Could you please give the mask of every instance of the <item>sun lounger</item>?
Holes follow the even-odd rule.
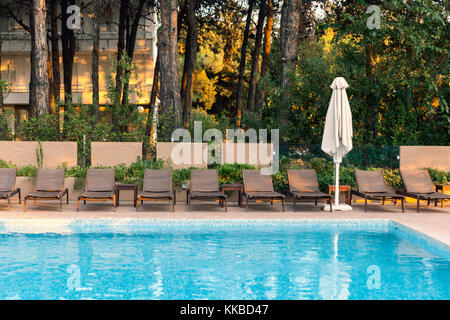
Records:
[[[136,206],[136,211],[140,210],[139,209],[139,200],[143,205],[143,201],[159,201],[168,200],[171,205],[171,211],[174,212],[174,205],[176,201],[175,194],[173,190],[172,181],[172,170],[157,170],[145,169],[144,178],[143,190],[138,196]]]
[[[274,191],[273,186],[272,179],[270,175],[261,175],[260,170],[242,170],[244,186],[244,191],[243,195],[246,199],[246,210],[248,211],[249,200],[259,201],[270,200],[271,204],[273,204],[273,200],[280,201],[282,202],[282,210],[284,213],[285,209],[284,202],[285,196],[281,194]]]
[[[114,207],[114,211],[116,211],[116,199],[115,176],[115,169],[88,169],[87,174],[85,187],[85,191],[78,197],[77,208],[79,212],[80,202],[82,199],[86,204],[86,201],[105,201],[112,200]]]
[[[191,206],[192,200],[197,200],[201,201],[208,200],[219,200],[220,204],[224,203],[225,212],[227,212],[227,198],[225,194],[221,192],[219,187],[218,172],[216,169],[212,169],[208,170],[190,170],[190,187],[187,191],[187,203],[189,206],[189,211],[191,211]]]
[[[65,169],[39,169],[37,173],[36,180],[36,184],[35,191],[27,194],[24,199],[24,212],[27,208],[27,200],[34,200],[34,204],[38,200],[60,200],[60,210],[62,211],[63,208],[62,205],[64,195],[66,195],[67,205],[69,202],[69,193],[67,188],[64,188]]]
[[[444,201],[450,199],[450,195],[443,194],[435,191],[435,186],[427,170],[400,170],[400,174],[405,186],[406,191],[401,190],[397,190],[397,192],[405,196],[417,199],[417,212],[420,212],[420,200],[428,200],[427,206],[433,199],[436,207],[438,201]]]
[[[315,170],[287,170],[290,192],[293,196],[294,206],[294,212],[296,212],[296,199],[314,199],[316,206],[318,199],[325,199],[329,202],[330,206],[330,211],[332,211],[331,195],[324,193],[319,190],[319,186]]]
[[[0,199],[6,199],[8,203],[8,210],[12,209],[11,208],[11,197],[18,193],[19,204],[21,202],[21,193],[20,188],[15,188],[15,185],[17,170],[16,168],[0,168]]]
[[[404,212],[404,196],[399,194],[392,191],[385,181],[381,170],[371,171],[359,170],[355,169],[354,172],[358,190],[352,190],[352,194],[364,198],[365,202],[364,207],[365,212],[367,212],[367,204],[368,200],[381,200],[383,205],[385,204],[385,200],[388,199],[394,200],[394,205],[398,199],[401,201],[402,212]]]

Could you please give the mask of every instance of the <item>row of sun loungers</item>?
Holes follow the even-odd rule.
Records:
[[[437,192],[427,170],[399,171],[406,190],[393,190],[385,181],[381,170],[375,171],[354,170],[358,190],[352,190],[352,194],[364,199],[364,207],[367,212],[367,200],[381,200],[384,206],[385,200],[400,201],[404,213],[404,203],[405,197],[415,198],[417,202],[417,212],[420,212],[420,200],[436,203],[450,199],[450,195]],[[220,191],[218,170],[191,170],[190,186],[187,192],[187,202],[190,212],[192,205],[192,201],[217,201],[227,212],[227,196]],[[37,174],[35,190],[24,197],[24,211],[26,211],[28,200],[38,201],[43,200],[58,200],[62,211],[64,196],[69,204],[69,194],[68,189],[64,187],[65,169],[40,169]],[[112,201],[115,212],[117,204],[114,169],[88,169],[84,192],[78,197],[77,212],[82,200],[85,205],[87,201]],[[139,202],[142,206],[145,201],[168,201],[173,212],[176,199],[172,183],[172,170],[154,170],[146,169],[144,174],[143,191],[137,196],[136,210],[139,211]],[[260,170],[243,170],[244,191],[243,196],[246,200],[246,208],[248,212],[249,201],[260,201],[281,202],[283,213],[285,209],[285,196],[274,191],[271,175],[261,175]],[[314,200],[316,205],[318,201],[324,199],[332,206],[332,195],[320,192],[315,170],[288,170],[289,189],[293,199],[295,213],[297,200]],[[21,192],[19,188],[15,188],[17,169],[13,168],[0,169],[0,199],[6,199],[10,210],[12,196],[17,195],[21,204]]]

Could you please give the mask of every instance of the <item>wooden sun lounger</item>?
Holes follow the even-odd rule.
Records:
[[[175,193],[173,190],[172,181],[172,170],[157,170],[145,169],[143,190],[138,196],[136,204],[136,211],[140,210],[139,209],[139,202],[140,200],[142,205],[144,201],[161,201],[168,200],[169,204],[171,204],[171,210],[173,213],[175,202],[176,202]]]
[[[39,169],[37,173],[36,182],[36,186],[35,191],[27,194],[24,199],[24,212],[27,208],[27,200],[34,200],[35,205],[37,200],[60,200],[60,211],[64,210],[63,209],[63,198],[65,194],[66,196],[67,205],[69,202],[69,193],[67,188],[64,188],[65,169]]]
[[[78,197],[77,208],[79,212],[80,202],[82,199],[86,204],[86,201],[107,201],[112,200],[114,207],[114,211],[116,211],[116,201],[115,178],[115,169],[88,169],[87,174],[85,187],[85,191]]]
[[[316,206],[318,199],[326,199],[330,205],[330,211],[332,211],[332,195],[321,192],[319,188],[317,177],[315,170],[310,169],[304,170],[287,170],[290,192],[293,196],[294,206],[293,210],[296,212],[296,199],[314,199]]]
[[[367,170],[359,170],[355,169],[354,172],[358,190],[352,190],[352,196],[353,194],[362,198],[365,200],[364,209],[367,213],[367,204],[368,200],[382,200],[382,205],[384,205],[386,199],[390,199],[394,201],[394,205],[399,199],[401,202],[402,212],[404,212],[404,196],[398,193],[393,192],[385,182],[383,174],[381,170],[371,171]]]
[[[8,212],[11,208],[11,199],[14,195],[18,194],[19,204],[21,203],[21,193],[20,188],[15,188],[16,177],[17,173],[17,168],[0,168],[0,199],[6,199],[8,203]]]
[[[273,204],[273,200],[281,201],[282,205],[282,211],[285,212],[285,203],[284,205],[285,196],[281,194],[274,191],[273,186],[272,179],[270,175],[261,175],[260,170],[242,170],[244,186],[244,191],[243,195],[246,199],[246,210],[248,211],[249,200],[255,200],[253,201],[262,200],[270,200],[271,204]]]
[[[406,191],[400,190],[395,191],[405,196],[417,199],[417,212],[420,212],[420,200],[427,200],[427,205],[429,205],[431,201],[434,201],[436,207],[439,200],[443,202],[450,199],[450,195],[443,194],[435,191],[435,186],[427,170],[400,170],[400,174],[405,186]]]
[[[190,187],[187,191],[187,203],[189,207],[190,212],[192,208],[191,204],[193,200],[197,200],[201,201],[208,200],[219,200],[219,204],[223,203],[224,205],[225,212],[227,212],[227,196],[220,191],[218,176],[218,170],[214,169],[207,170],[190,170]]]

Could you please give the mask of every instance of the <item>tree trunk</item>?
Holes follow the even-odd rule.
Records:
[[[153,111],[156,106],[156,98],[159,92],[159,75],[160,71],[159,54],[157,54],[156,60],[153,73],[152,91],[151,89],[149,108],[147,116],[147,121],[145,131],[144,139],[149,139],[151,135],[151,131],[153,124]],[[142,145],[142,149],[143,157],[146,157],[148,152],[147,145],[144,140],[144,142]]]
[[[239,72],[238,81],[236,89],[236,108],[237,112],[236,117],[236,127],[240,127],[241,123],[242,111],[242,91],[246,61],[246,55],[248,39],[249,31],[251,23],[251,17],[253,9],[254,0],[248,0],[248,10],[246,20],[246,24],[244,32],[242,45],[241,50],[241,56],[239,68]]]
[[[139,21],[140,21],[146,0],[139,0],[139,1],[130,31],[129,32],[126,43],[126,49],[127,53],[131,60],[133,59],[137,34],[139,25]],[[129,83],[124,83],[123,91],[124,93],[122,99],[122,104],[127,104],[129,96],[128,93]]]
[[[267,73],[269,69],[270,65],[271,36],[272,29],[273,25],[273,14],[274,16],[273,0],[268,0],[267,7],[267,17],[266,24],[264,30],[263,53],[262,61],[261,65],[260,78],[263,78]],[[259,118],[262,119],[262,111],[265,98],[266,89],[263,83],[263,88],[257,89],[256,100],[255,104],[257,109],[259,113]]]
[[[180,88],[178,72],[178,60],[177,31],[177,0],[168,0],[160,2],[161,12],[161,25],[158,30],[158,54],[160,57],[160,89],[161,113],[170,117],[173,121],[168,124],[169,130],[180,127],[182,119],[182,112],[180,96]]]
[[[35,29],[35,25],[33,15],[32,2],[30,2],[29,18],[30,24],[30,39],[31,43],[30,58],[30,71],[29,94],[29,117],[35,117],[36,115],[36,67],[37,69],[36,60],[36,50],[35,35],[33,31],[31,31]]]
[[[0,111],[3,111],[4,105],[4,101],[3,90],[0,90]],[[2,43],[1,32],[0,34],[0,70],[3,70],[2,69],[1,55],[2,49]],[[2,80],[1,77],[1,71],[0,72],[0,81]]]
[[[282,8],[280,27],[280,32],[281,52],[282,56],[281,63],[281,85],[284,87],[289,83],[286,75],[288,71],[294,71],[297,59],[297,39],[298,35],[301,0],[284,0]]]
[[[193,84],[193,75],[195,68],[198,42],[198,32],[197,19],[195,13],[196,0],[188,0],[187,19],[188,27],[186,41],[186,48],[183,74],[181,90],[181,97],[183,104],[183,121],[186,128],[189,126],[190,117],[192,106]]]
[[[60,101],[60,87],[61,83],[60,76],[59,48],[58,39],[58,26],[57,22],[58,12],[58,4],[57,0],[51,0],[51,9],[50,7],[51,15],[51,55],[52,77],[52,83],[51,83],[53,95],[53,101]]]
[[[259,12],[257,25],[256,30],[255,42],[253,51],[252,56],[252,61],[250,78],[249,83],[249,88],[247,104],[247,110],[254,112],[255,102],[256,89],[257,79],[257,71],[259,66],[260,58],[260,50],[262,41],[264,22],[267,10],[266,7],[266,0],[260,0],[260,8]]]
[[[46,20],[46,5],[45,0],[33,0],[33,13],[32,11],[34,28],[31,30],[34,35],[35,56],[36,70],[35,68],[36,78],[35,94],[36,100],[36,111],[38,116],[49,112],[49,97],[48,68],[47,64],[48,54]]]
[[[122,80],[121,80],[123,73],[123,69],[118,62],[121,60],[123,53],[125,49],[125,34],[127,27],[127,23],[129,11],[129,0],[121,0],[120,5],[119,27],[118,31],[117,54],[117,59],[116,82],[116,93],[119,101],[120,101],[122,92]]]
[[[94,7],[93,30],[93,37],[92,60],[92,72],[91,76],[92,86],[92,94],[93,116],[93,123],[94,127],[98,120],[99,96],[99,59],[100,27],[100,18],[101,14],[100,7],[100,0],[95,0]]]
[[[62,0],[61,4],[62,16],[62,24],[61,28],[62,32],[62,47],[63,69],[64,92],[65,96],[64,98],[65,102],[67,102],[72,99],[72,83],[73,67],[75,52],[75,36],[73,30],[67,28],[67,18],[68,20],[67,9],[69,4],[69,0]],[[73,0],[70,3],[73,4]]]

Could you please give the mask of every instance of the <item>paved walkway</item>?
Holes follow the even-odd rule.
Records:
[[[113,212],[112,205],[107,203],[82,205],[80,211],[76,213],[76,206],[74,202],[64,206],[64,211],[60,212],[55,203],[39,203],[35,206],[30,201],[27,212],[23,212],[23,205],[13,204],[11,211],[7,211],[5,202],[0,203],[0,220],[9,219],[103,219],[107,218],[158,219],[390,219],[429,236],[450,246],[450,206],[447,202],[447,208],[422,205],[420,214],[415,211],[415,204],[411,203],[406,204],[404,213],[402,213],[399,205],[395,206],[389,203],[384,206],[377,204],[371,204],[367,213],[365,213],[361,204],[353,204],[353,211],[345,212],[325,212],[312,204],[297,204],[297,212],[293,212],[291,203],[286,204],[286,212],[281,212],[281,205],[277,203],[273,205],[258,203],[251,205],[248,213],[244,208],[240,208],[233,204],[229,205],[227,214],[216,204],[193,204],[193,211],[189,213],[185,204],[177,204],[174,212],[168,212],[169,206],[164,203],[155,203],[146,205],[137,212],[130,202],[124,202],[117,208],[117,212]]]

